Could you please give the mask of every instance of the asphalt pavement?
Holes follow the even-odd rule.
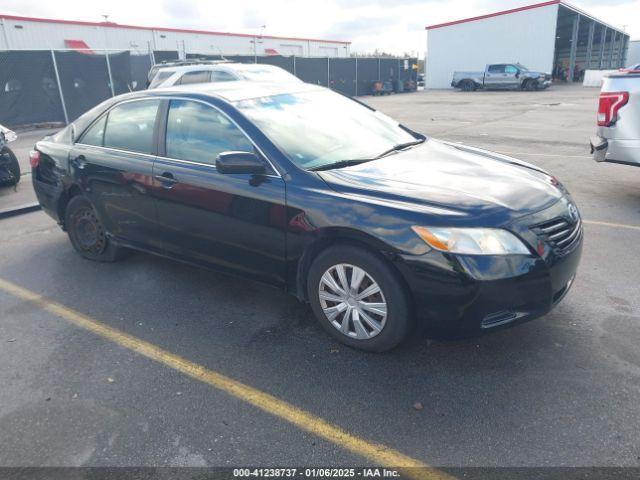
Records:
[[[540,319],[480,338],[445,343],[416,337],[390,354],[367,354],[337,344],[320,329],[307,306],[272,288],[139,253],[115,264],[91,263],[75,254],[65,234],[42,211],[0,221],[0,279],[39,295],[38,300],[0,289],[0,466],[359,466],[389,463],[383,454],[396,452],[439,469],[464,466],[640,466],[640,168],[594,163],[588,153],[588,137],[594,133],[598,90],[559,86],[543,92],[479,92],[431,91],[361,99],[424,134],[508,153],[550,170],[570,189],[585,219],[585,242],[582,262],[573,289],[554,311]],[[243,389],[237,392],[180,370],[171,355],[271,396],[276,403],[257,408]],[[73,322],[74,314],[132,337],[132,343],[122,343],[107,330],[90,331]],[[136,346],[142,342],[168,355],[165,364]],[[319,421],[348,433],[345,438],[324,434]],[[379,446],[379,457],[367,450],[371,444]],[[282,400],[284,413],[274,411]]]

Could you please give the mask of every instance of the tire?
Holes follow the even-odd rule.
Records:
[[[18,160],[12,150],[5,146],[0,153],[0,155],[6,156],[9,160],[7,165],[8,169],[14,177],[14,181],[13,184],[17,184],[20,180],[21,176],[21,171]]]
[[[468,80],[463,82],[461,87],[462,91],[467,92],[471,92],[475,91],[476,87],[474,82]]]
[[[538,90],[538,86],[537,81],[533,80],[528,80],[524,83],[523,88],[523,90],[530,91],[534,91]]]
[[[85,259],[101,262],[114,262],[124,257],[128,251],[124,248],[116,246],[107,235],[103,225],[94,207],[86,197],[79,195],[72,198],[67,205],[65,215],[65,225],[71,242],[75,250]]]
[[[351,347],[367,351],[378,352],[388,351],[401,343],[407,336],[413,324],[409,296],[402,278],[385,260],[363,248],[349,245],[336,245],[321,252],[313,262],[308,272],[307,283],[308,298],[315,316],[326,331],[338,341]],[[348,286],[353,286],[354,272],[361,281],[359,287],[347,293],[339,291],[341,285],[339,271],[341,267]],[[375,292],[364,297],[359,301],[351,294],[358,292],[366,294],[366,290]],[[332,282],[326,278],[333,279],[335,288],[329,286]],[[375,291],[374,282],[379,288],[379,293]]]

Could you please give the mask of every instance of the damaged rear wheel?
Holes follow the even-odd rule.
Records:
[[[121,247],[116,246],[108,236],[103,224],[100,219],[92,204],[86,197],[79,195],[71,199],[66,209],[65,222],[70,240],[75,250],[83,257],[89,260],[104,262],[113,262],[122,258],[127,251]]]

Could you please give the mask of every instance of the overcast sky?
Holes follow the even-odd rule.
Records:
[[[516,7],[539,1],[497,0],[234,0],[157,0],[153,1],[129,0],[92,1],[86,0],[0,0],[0,12],[19,15],[93,21],[103,21],[102,14],[108,14],[110,21],[151,26],[162,26],[249,33],[259,33],[261,25],[266,25],[265,34],[346,40],[352,41],[352,52],[371,52],[376,49],[398,54],[409,52],[423,54],[426,41],[424,26]],[[577,0],[568,2],[619,29],[625,27],[633,38],[640,38],[640,0]]]

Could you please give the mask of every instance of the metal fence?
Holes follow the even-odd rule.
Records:
[[[325,86],[350,96],[371,95],[374,82],[390,82],[394,91],[399,92],[415,89],[417,82],[417,58],[384,58],[356,57],[342,58],[278,56],[226,55],[226,59],[243,63],[258,63],[275,65],[284,69],[306,82]],[[210,57],[194,54],[187,54],[187,58],[205,58],[218,59],[221,57]]]
[[[21,125],[49,123],[67,123],[109,97],[146,88],[148,72],[153,63],[178,59],[178,51],[93,51],[89,52],[65,51],[14,50],[0,52],[0,124],[13,127]],[[374,58],[336,58],[261,56],[231,56],[226,59],[246,63],[261,63],[279,66],[307,82],[330,87],[349,96],[371,94],[374,81],[390,82],[396,92],[414,88],[417,80],[416,59]],[[187,53],[187,57],[206,57]]]

